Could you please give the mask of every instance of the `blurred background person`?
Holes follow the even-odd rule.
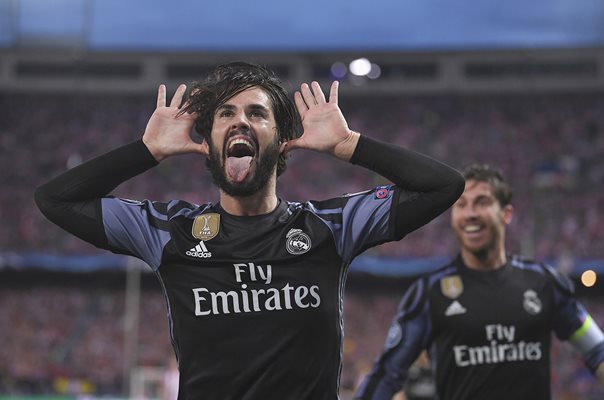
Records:
[[[465,191],[451,209],[451,225],[460,245],[460,254],[444,267],[418,280],[403,297],[398,314],[391,326],[384,351],[361,386],[356,398],[366,400],[390,400],[403,386],[409,375],[410,367],[425,348],[432,359],[437,398],[455,400],[478,399],[538,399],[547,400],[551,399],[550,361],[551,333],[571,344],[600,383],[604,385],[604,335],[584,306],[575,299],[573,284],[548,265],[526,260],[509,253],[506,248],[506,228],[513,218],[512,190],[499,171],[487,165],[475,164],[464,169]]]

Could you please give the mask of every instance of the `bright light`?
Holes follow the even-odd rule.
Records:
[[[344,78],[347,73],[347,68],[345,64],[341,62],[335,62],[331,67],[330,71],[331,71],[332,76],[336,79],[340,79]]]
[[[597,280],[597,276],[595,272],[592,270],[585,270],[581,275],[581,280],[582,284],[586,287],[590,287],[594,286]]]
[[[371,62],[366,58],[358,58],[360,59],[353,60],[349,65],[349,69],[352,74],[358,76],[366,76],[371,70]]]
[[[376,79],[380,77],[381,75],[381,69],[379,65],[374,63],[371,63],[371,68],[367,76],[370,79]]]

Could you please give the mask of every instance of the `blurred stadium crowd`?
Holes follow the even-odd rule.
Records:
[[[604,180],[604,94],[483,95],[346,98],[345,89],[341,95],[341,106],[351,129],[425,153],[460,168],[472,162],[486,162],[501,167],[514,187],[516,212],[508,240],[509,250],[551,261],[569,273],[578,259],[604,259],[604,191],[600,189]],[[31,252],[92,253],[98,251],[45,221],[33,204],[33,190],[39,183],[85,160],[140,137],[154,106],[154,96],[9,94],[0,94],[0,168],[3,172],[3,189],[0,193],[0,251]],[[59,287],[3,288],[0,292],[0,327],[0,353],[0,393],[49,393],[65,391],[68,384],[58,378],[78,379],[91,385],[84,389],[99,394],[115,394],[122,390],[124,291],[68,286]],[[384,336],[404,288],[397,292],[367,295],[361,291],[348,291],[345,303],[345,363],[341,389],[351,391],[382,347]],[[386,182],[365,170],[311,153],[295,152],[279,184],[280,195],[289,200],[321,199],[361,190]],[[179,198],[199,203],[218,199],[201,157],[190,155],[172,159],[121,186],[114,193],[125,198],[164,200]],[[139,365],[165,366],[172,355],[167,328],[164,303],[159,290],[144,291],[141,303]],[[455,254],[456,244],[448,225],[448,215],[444,215],[398,243],[383,245],[370,251],[376,255],[420,257]],[[553,382],[557,400],[604,396],[593,379],[585,378],[586,371],[566,347],[555,344]],[[588,301],[588,307],[600,325],[604,325],[603,298]]]
[[[358,97],[346,99],[345,90],[340,103],[350,127],[365,134],[420,151],[460,168],[472,162],[487,162],[502,168],[515,190],[516,217],[511,229],[509,249],[551,260],[585,258],[604,259],[604,248],[598,244],[604,239],[604,191],[596,189],[604,182],[604,94],[434,96],[414,97]],[[0,167],[3,172],[3,189],[0,195],[0,242],[5,250],[26,251],[91,252],[91,248],[45,221],[33,204],[32,190],[43,181],[91,157],[141,137],[147,120],[154,107],[154,97],[74,95],[5,95],[0,95],[0,144],[3,150]],[[361,168],[352,168],[344,163],[307,152],[295,152],[290,160],[288,172],[280,179],[280,195],[290,200],[320,199],[366,189],[385,182]],[[115,193],[122,197],[164,200],[179,198],[197,203],[216,200],[216,194],[201,157],[190,155],[167,160],[158,167],[122,185]],[[384,255],[419,257],[450,254],[455,251],[455,242],[447,230],[448,220],[446,215],[400,242],[380,247],[374,251]]]
[[[3,289],[0,294],[0,325],[11,329],[0,329],[0,393],[18,395],[46,394],[114,396],[122,393],[124,360],[124,322],[125,304],[123,291],[107,289],[91,289],[84,286],[40,287],[25,289]],[[381,349],[390,323],[400,297],[396,291],[382,293],[348,290],[345,300],[345,323],[344,362],[341,387],[343,400],[354,390]],[[139,343],[137,365],[145,367],[166,367],[174,356],[170,347],[164,300],[159,290],[143,290],[139,329]],[[601,399],[604,394],[604,390],[584,367],[579,359],[567,345],[554,340],[552,359],[552,383],[554,400]],[[596,320],[604,322],[604,305],[600,300],[583,300]]]

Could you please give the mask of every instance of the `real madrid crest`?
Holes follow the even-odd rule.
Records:
[[[463,287],[463,283],[459,275],[455,275],[453,276],[449,276],[444,278],[440,280],[440,285],[443,295],[451,299],[455,299],[462,293],[464,289]]]
[[[523,303],[523,307],[528,314],[534,315],[539,314],[542,308],[542,303],[537,294],[534,290],[529,289],[524,292],[523,296],[524,298]]]
[[[196,238],[203,241],[207,241],[213,238],[218,234],[220,225],[220,214],[214,213],[208,213],[197,216],[194,220],[192,227],[192,235]]]
[[[290,229],[286,236],[286,249],[290,254],[294,255],[298,255],[303,254],[309,251],[312,245],[311,238],[300,229]]]

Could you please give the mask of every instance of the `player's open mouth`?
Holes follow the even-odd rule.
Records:
[[[243,182],[249,174],[252,168],[252,162],[257,153],[257,146],[250,137],[242,135],[235,135],[228,140],[226,146],[226,160],[225,165],[228,178],[234,182]]]

